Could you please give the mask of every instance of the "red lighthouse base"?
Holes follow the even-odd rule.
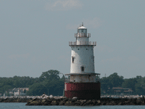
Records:
[[[100,82],[96,82],[98,83],[65,83],[65,95],[67,98],[71,98],[76,97],[80,99],[100,99]]]

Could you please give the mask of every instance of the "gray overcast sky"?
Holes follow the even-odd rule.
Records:
[[[56,69],[63,73],[70,73],[70,60],[71,50],[68,44],[69,41],[75,41],[74,35],[77,31],[77,27],[83,22],[88,29],[88,33],[91,33],[90,41],[97,41],[97,45],[94,49],[95,61],[95,71],[101,73],[101,77],[108,76],[113,73],[116,72],[126,78],[136,77],[138,75],[145,76],[145,0],[0,0],[0,77],[12,77],[16,75],[19,76],[27,76],[36,77],[40,76],[42,72],[52,69]]]

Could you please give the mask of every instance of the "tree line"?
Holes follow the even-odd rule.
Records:
[[[42,72],[43,73],[39,76],[41,77],[35,77],[37,78],[22,76],[24,77],[16,76],[7,78],[9,77],[0,77],[0,93],[2,94],[7,93],[8,96],[8,92],[14,88],[27,88],[25,87],[29,88],[29,91],[26,92],[28,96],[29,95],[42,95],[43,93],[48,94],[57,95],[61,95],[63,94],[64,84],[64,76],[61,76],[59,72],[60,71],[54,70],[48,70],[50,71]]]
[[[132,91],[132,94],[145,95],[145,77],[139,76],[137,76],[133,78],[124,79],[124,78],[123,76],[119,76],[116,72],[112,74],[107,77],[103,77],[100,79],[101,85],[101,93],[104,94],[114,94],[114,91],[112,89],[113,87],[117,87],[128,88],[132,89],[133,93]]]
[[[39,76],[41,77],[35,77],[37,78],[23,76],[23,77],[18,76],[10,77],[0,77],[0,93],[3,94],[6,92],[8,92],[14,88],[24,88],[28,87],[29,89],[30,90],[26,92],[28,96],[29,95],[41,95],[44,93],[49,95],[51,94],[55,96],[60,95],[60,96],[63,95],[64,86],[64,82],[65,78],[63,74],[63,77],[58,70],[49,70],[45,72],[44,72]],[[101,87],[101,94],[114,94],[112,88],[115,87],[129,88],[133,90],[132,94],[134,94],[145,95],[145,77],[139,76],[133,77],[135,78],[124,79],[124,77],[123,76],[119,76],[116,72],[106,77],[99,78],[100,79]],[[96,77],[97,78],[98,80],[98,77]]]

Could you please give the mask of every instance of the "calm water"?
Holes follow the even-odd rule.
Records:
[[[83,106],[85,107],[81,106],[25,106],[26,103],[0,103],[0,109],[145,109],[145,106]]]

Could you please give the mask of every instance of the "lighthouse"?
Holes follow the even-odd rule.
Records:
[[[67,98],[71,98],[76,97],[82,99],[99,99],[100,97],[100,84],[99,80],[96,79],[96,74],[98,77],[99,73],[95,73],[94,58],[94,47],[96,46],[96,42],[90,42],[89,39],[91,35],[90,33],[87,33],[87,28],[82,24],[81,26],[77,28],[77,32],[75,35],[76,41],[74,42],[69,42],[69,46],[71,47],[71,58],[70,69],[70,73],[64,75],[68,76],[68,77],[65,81],[65,95]]]

